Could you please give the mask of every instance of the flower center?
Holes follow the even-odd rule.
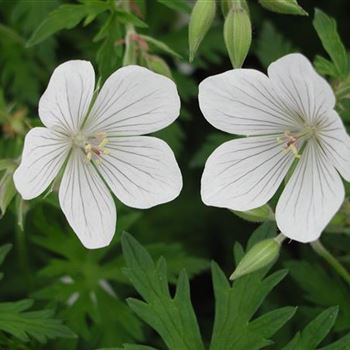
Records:
[[[105,147],[109,141],[105,132],[99,132],[92,136],[86,136],[79,132],[73,139],[73,144],[81,149],[85,153],[87,162],[93,160],[96,164],[100,164],[102,160],[102,155],[105,155],[109,154],[109,150]]]
[[[299,159],[302,155],[298,151],[302,149],[302,144],[312,138],[317,138],[318,131],[319,129],[317,125],[307,125],[306,123],[301,131],[290,132],[288,129],[284,132],[283,136],[277,138],[277,142],[284,145],[284,149],[286,153],[291,152],[295,158]]]
[[[284,149],[286,153],[291,152],[294,156],[295,158],[299,159],[301,156],[298,151],[298,142],[300,141],[300,137],[304,136],[305,135],[294,133],[294,134],[289,131],[285,131],[283,135],[283,136],[277,138],[277,142],[284,145]]]

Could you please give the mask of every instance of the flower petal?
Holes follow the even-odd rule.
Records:
[[[178,196],[182,187],[182,176],[173,153],[169,146],[163,141],[154,137],[142,136],[135,137],[126,137],[113,139],[112,142],[108,143],[109,154],[103,156],[102,162],[98,167],[99,171],[118,199],[130,207],[141,208],[147,208],[170,201]]]
[[[109,77],[103,86],[92,109],[85,128],[87,133],[92,133],[98,131],[116,135],[141,135],[157,131],[172,123],[178,117],[180,108],[180,101],[175,84],[170,79],[139,66],[127,66],[118,70]]]
[[[199,86],[199,103],[201,111],[207,120],[215,127],[219,129],[230,133],[244,135],[262,135],[276,133],[283,133],[286,129],[291,131],[299,127],[298,123],[288,109],[284,106],[276,90],[273,89],[272,84],[268,77],[258,71],[250,69],[235,69],[208,78],[201,82]]]
[[[109,244],[115,232],[116,220],[116,208],[112,197],[108,189],[92,164],[86,161],[85,155],[78,149],[74,149],[68,162],[59,190],[59,199],[61,207],[70,225],[77,235],[84,246],[90,249],[105,247]]]
[[[43,127],[38,127],[30,130],[25,138],[21,164],[14,173],[14,181],[16,188],[25,200],[35,198],[45,191],[45,190],[57,175],[63,164],[68,154],[70,147],[70,143],[66,136]]]
[[[301,242],[310,242],[318,239],[323,230],[340,207],[344,199],[344,187],[340,177],[321,149],[317,144],[316,141],[310,140],[305,148],[302,157],[281,196],[277,205],[276,212],[276,218],[277,224],[282,233],[291,239]]]
[[[54,71],[51,77],[47,88],[39,102],[39,116],[45,126],[64,132],[67,134],[74,133],[78,131],[87,113],[93,95],[95,82],[95,74],[92,66],[90,62],[78,60],[66,62],[58,66]]]
[[[259,207],[267,202],[277,190],[293,161],[294,157],[291,152],[286,153],[282,145],[278,143],[275,136],[263,136],[259,137],[255,137],[236,139],[225,143],[216,149],[208,159],[203,173],[201,185],[201,194],[203,202],[208,205],[227,208],[234,210],[244,211]]]
[[[341,119],[337,113],[333,110],[332,110],[325,114],[320,122],[319,142],[324,151],[327,155],[333,164],[343,177],[348,181],[350,181],[350,138],[346,131]]]
[[[314,69],[312,65],[306,57],[300,54],[289,54],[279,59],[271,64],[268,69],[268,75],[277,91],[281,91],[284,97],[286,105],[288,105],[290,109],[294,111],[295,118],[300,118],[309,123],[315,122],[327,111],[334,108],[335,102],[335,96],[330,86],[325,79],[320,76]]]

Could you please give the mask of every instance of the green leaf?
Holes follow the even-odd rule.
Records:
[[[191,8],[186,0],[158,0],[158,2],[171,9],[176,11],[181,12],[189,13],[191,12]]]
[[[7,244],[0,246],[0,265],[1,265],[9,252],[11,250],[12,246],[11,244]]]
[[[245,276],[235,281],[231,287],[227,279],[217,264],[213,263],[212,268],[213,281],[216,304],[214,328],[210,346],[210,350],[255,350],[263,348],[271,343],[270,337],[292,317],[295,312],[295,308],[288,308],[278,309],[259,317],[251,322],[251,319],[254,315],[268,294],[286,275],[286,271],[281,270],[265,278],[266,271],[258,272]],[[276,316],[280,316],[279,320]]]
[[[331,307],[320,314],[313,320],[307,325],[303,331],[297,333],[294,337],[282,350],[299,350],[301,349],[316,350],[318,346],[321,342],[327,335],[333,326],[337,316],[338,311],[338,307]]]
[[[93,41],[98,42],[102,41],[98,50],[97,49],[96,59],[98,66],[99,74],[103,81],[119,66],[121,65],[123,51],[121,43],[122,37],[122,29],[118,19],[115,13],[111,13],[107,19],[93,39]]]
[[[13,161],[15,160],[9,159],[0,159],[0,171],[9,170],[15,170],[16,166],[17,168],[16,162]]]
[[[187,276],[184,271],[180,273],[177,284],[175,296],[172,298],[169,291],[167,279],[167,267],[164,259],[159,259],[156,265],[149,254],[131,235],[124,233],[122,237],[122,244],[123,252],[127,267],[125,268],[124,272],[133,284],[135,288],[145,301],[133,299],[128,299],[128,303],[135,313],[158,332],[170,350],[186,349],[191,350],[204,349],[199,329],[190,298],[189,284]]]
[[[34,236],[33,240],[42,247],[55,254],[39,272],[38,277],[46,286],[32,294],[34,298],[57,304],[62,310],[62,316],[71,329],[86,341],[91,343],[98,337],[100,346],[120,345],[124,342],[143,341],[144,335],[141,322],[124,301],[125,297],[122,293],[125,289],[127,281],[121,270],[123,263],[121,256],[118,233],[121,230],[130,228],[133,223],[140,218],[140,213],[129,210],[124,207],[119,207],[118,227],[117,234],[112,242],[107,248],[99,250],[86,250],[73,232],[68,230],[67,226],[63,228],[51,225],[53,214],[49,217],[46,213],[40,216],[36,212],[35,230],[40,233]],[[113,282],[121,283],[125,286],[119,290]],[[115,309],[119,312],[110,312]],[[70,233],[65,235],[65,231]]]
[[[138,35],[142,38],[151,46],[152,46],[160,51],[171,55],[177,58],[181,59],[183,57],[173,50],[166,44],[165,43],[154,38],[146,35]]]
[[[116,16],[121,23],[126,24],[131,24],[137,27],[143,28],[147,28],[148,26],[146,23],[130,12],[124,10],[120,8],[116,8],[118,9],[115,9]]]
[[[350,320],[350,307],[348,294],[349,292],[347,286],[340,281],[329,274],[325,270],[319,263],[311,263],[304,261],[291,260],[285,264],[290,273],[290,275],[296,282],[303,292],[306,300],[314,305],[315,308],[320,306],[329,307],[335,305],[339,305],[339,315],[335,327],[337,331],[350,330],[349,318]]]
[[[257,38],[254,50],[259,59],[266,69],[269,65],[269,64],[281,57],[295,50],[290,41],[287,40],[274,26],[270,21],[264,21],[260,30],[258,38]]]
[[[347,55],[346,50],[338,33],[337,29],[337,25],[335,19],[329,16],[322,11],[316,8],[314,18],[313,25],[321,41],[324,48],[327,52],[331,58],[336,68],[339,77],[343,77],[347,75],[349,71],[349,64]]]
[[[0,218],[4,215],[8,206],[17,193],[13,180],[13,172],[11,171],[5,173],[0,180]]]
[[[88,1],[82,4],[66,4],[62,5],[50,13],[48,17],[38,26],[27,43],[27,47],[30,47],[39,43],[61,30],[66,29],[71,29],[75,27],[86,17],[91,16],[96,16],[110,8],[108,2],[93,0],[92,1]]]
[[[287,321],[293,317],[297,309],[296,307],[285,307],[270,311],[251,322],[251,328],[252,332],[262,334],[266,339],[274,335],[276,331],[276,329],[280,329]]]
[[[337,341],[327,346],[321,348],[318,350],[346,350],[350,348],[350,334],[348,334],[346,335]]]
[[[59,320],[53,318],[53,313],[51,310],[29,311],[33,304],[33,300],[27,299],[14,302],[0,302],[0,331],[11,335],[21,340],[21,341],[26,342],[33,338],[41,343],[45,343],[48,339],[61,338],[75,338],[75,334]],[[1,265],[12,246],[13,245],[7,244],[0,247],[0,263]]]
[[[35,339],[41,343],[45,343],[49,339],[53,339],[58,337],[69,338],[75,338],[74,334],[70,329],[63,325],[61,321],[52,318],[53,314],[52,310],[32,311],[26,311],[32,306],[33,302],[32,300],[23,300],[15,302],[0,303],[0,330],[10,334],[25,342],[31,337]]]
[[[269,10],[277,13],[294,15],[298,15],[307,16],[308,14],[299,4],[298,6],[297,0],[259,0],[259,3],[265,8]]]
[[[316,70],[322,75],[327,75],[336,78],[338,75],[337,69],[334,64],[334,63],[328,60],[321,56],[317,55],[316,56],[313,63]]]

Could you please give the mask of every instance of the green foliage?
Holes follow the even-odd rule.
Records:
[[[350,317],[350,306],[348,300],[348,288],[341,281],[330,274],[319,264],[302,261],[293,260],[286,263],[285,265],[290,272],[290,276],[295,280],[297,284],[304,292],[306,301],[317,307],[329,307],[335,305],[339,305],[339,315],[335,326],[337,330],[350,330],[350,325],[349,321]]]
[[[52,310],[34,311],[26,311],[33,306],[33,300],[23,300],[15,302],[0,303],[0,330],[16,337],[25,342],[31,337],[42,343],[46,342],[49,339],[61,337],[67,338],[75,336],[72,332],[58,320],[52,318],[53,314]]]
[[[88,0],[90,1],[85,1],[81,4],[66,4],[62,5],[50,13],[48,17],[38,26],[27,43],[28,48],[39,43],[61,30],[66,29],[71,29],[75,27],[85,18],[85,23],[89,23],[95,19],[99,14],[109,9],[110,5],[110,1]]]
[[[264,67],[267,68],[269,64],[282,56],[295,51],[293,45],[280,33],[277,30],[274,26],[270,21],[264,21],[258,36],[255,47],[255,52]]]
[[[176,58],[181,58],[181,55],[180,55],[168,46],[168,45],[161,41],[146,35],[140,35],[141,38],[145,40],[145,41],[159,52],[168,54]]]
[[[54,314],[52,310],[29,311],[33,304],[33,300],[26,299],[14,302],[0,302],[0,331],[13,336],[24,342],[28,342],[32,338],[41,343],[45,343],[49,339],[53,339],[61,337],[66,338],[71,338],[75,336],[71,330],[62,324],[62,321],[53,318]],[[5,245],[0,247],[0,265],[3,261],[11,248],[11,245]],[[0,338],[0,345],[2,341]]]
[[[175,296],[172,298],[168,287],[167,276],[167,266],[164,258],[160,258],[156,265],[153,261],[151,257],[143,247],[133,238],[128,234],[124,233],[122,239],[123,252],[127,266],[124,270],[124,272],[138,292],[143,298],[145,302],[132,298],[128,298],[128,304],[135,313],[157,331],[161,336],[169,349],[186,349],[190,350],[200,349],[204,349],[197,321],[191,304],[188,278],[186,272],[182,271],[178,279]]]
[[[337,317],[338,309],[337,307],[331,307],[321,313],[306,326],[302,331],[297,333],[294,337],[282,350],[318,350],[344,350],[350,347],[350,334],[327,346],[320,348],[318,346],[331,330]]]
[[[158,0],[158,2],[167,7],[173,10],[181,12],[185,12],[189,13],[191,10],[189,5],[187,1],[183,0],[171,0],[173,1],[165,0]]]
[[[272,344],[270,339],[294,314],[296,309],[292,307],[286,307],[270,311],[252,320],[251,319],[257,311],[266,297],[271,291],[285,276],[288,271],[282,270],[278,271],[265,278],[268,268],[262,270],[243,277],[233,282],[232,287],[224,274],[220,269],[217,264],[213,263],[212,267],[213,283],[216,303],[214,328],[211,343],[210,350],[223,349],[243,349],[259,349]],[[259,227],[254,233],[248,242],[247,249],[248,250],[257,243],[274,235],[276,231],[275,224],[267,222]],[[236,244],[235,249],[235,259],[237,265],[245,253],[242,246]]]
[[[336,21],[331,17],[327,15],[322,11],[316,8],[314,18],[313,25],[321,41],[324,48],[331,58],[338,76],[343,77],[348,74],[349,68],[348,56],[347,55],[346,50],[337,31]],[[327,60],[328,70],[328,75],[330,71],[334,74],[334,68],[330,68],[331,63]],[[323,65],[325,62],[323,59]]]
[[[221,349],[235,349],[239,350],[252,349],[252,350],[259,349],[271,344],[270,337],[274,335],[280,327],[292,317],[295,312],[295,308],[289,307],[274,310],[251,321],[251,319],[267,295],[286,275],[286,271],[279,271],[264,279],[264,273],[255,273],[238,279],[231,287],[223,273],[215,263],[212,267],[213,280],[216,303],[216,310],[214,327],[210,349],[212,350]]]
[[[295,15],[300,15],[304,16],[309,14],[298,4],[297,0],[273,0],[275,1],[267,0],[259,0],[259,3],[265,8],[269,10],[277,13]]]
[[[62,308],[61,316],[74,331],[91,344],[98,335],[100,346],[112,346],[123,342],[140,341],[144,339],[144,334],[140,322],[123,301],[129,282],[121,272],[124,262],[121,256],[118,247],[120,232],[129,228],[141,217],[141,213],[135,213],[124,210],[119,210],[118,230],[115,240],[107,249],[95,251],[86,251],[72,232],[69,236],[63,234],[60,228],[50,227],[49,218],[37,215],[37,227],[39,231],[42,225],[46,228],[44,234],[33,237],[35,243],[55,254],[54,258],[49,259],[48,264],[40,271],[39,275],[46,286],[32,294],[36,299],[54,302]],[[165,255],[169,262],[168,278],[173,281],[180,270],[188,265],[191,276],[207,268],[208,264],[206,260],[192,257],[185,253],[180,245],[151,244],[148,248],[156,258],[165,251]],[[48,201],[53,201],[50,195]],[[111,257],[111,252],[114,248],[114,253]],[[62,245],[68,249],[61,249]],[[111,310],[118,310],[118,312],[111,312]],[[115,330],[110,332],[111,327]]]
[[[135,311],[137,315],[158,332],[169,349],[204,349],[195,315],[191,304],[188,280],[184,270],[180,273],[174,298],[170,294],[167,280],[166,263],[165,258],[160,258],[156,264],[144,248],[133,238],[128,234],[124,233],[122,239],[122,245],[127,267],[124,271],[138,292],[145,301],[141,301],[133,298],[128,300],[130,307]],[[286,271],[281,270],[264,279],[267,270],[242,277],[231,285],[217,264],[213,263],[212,268],[213,283],[216,302],[215,320],[210,349],[259,349],[272,343],[270,339],[295,313],[295,308],[287,307],[274,310],[264,314],[251,321],[252,318],[268,294],[286,275]],[[271,233],[272,225],[266,224],[254,236],[256,241]]]

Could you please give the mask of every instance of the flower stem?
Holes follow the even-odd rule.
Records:
[[[283,242],[287,237],[285,236],[281,233],[277,235],[274,239],[274,240],[280,244],[284,243]]]
[[[316,241],[311,243],[311,245],[315,252],[320,255],[323,259],[325,259],[330,266],[350,285],[350,274],[340,262],[327,250],[319,240]]]

